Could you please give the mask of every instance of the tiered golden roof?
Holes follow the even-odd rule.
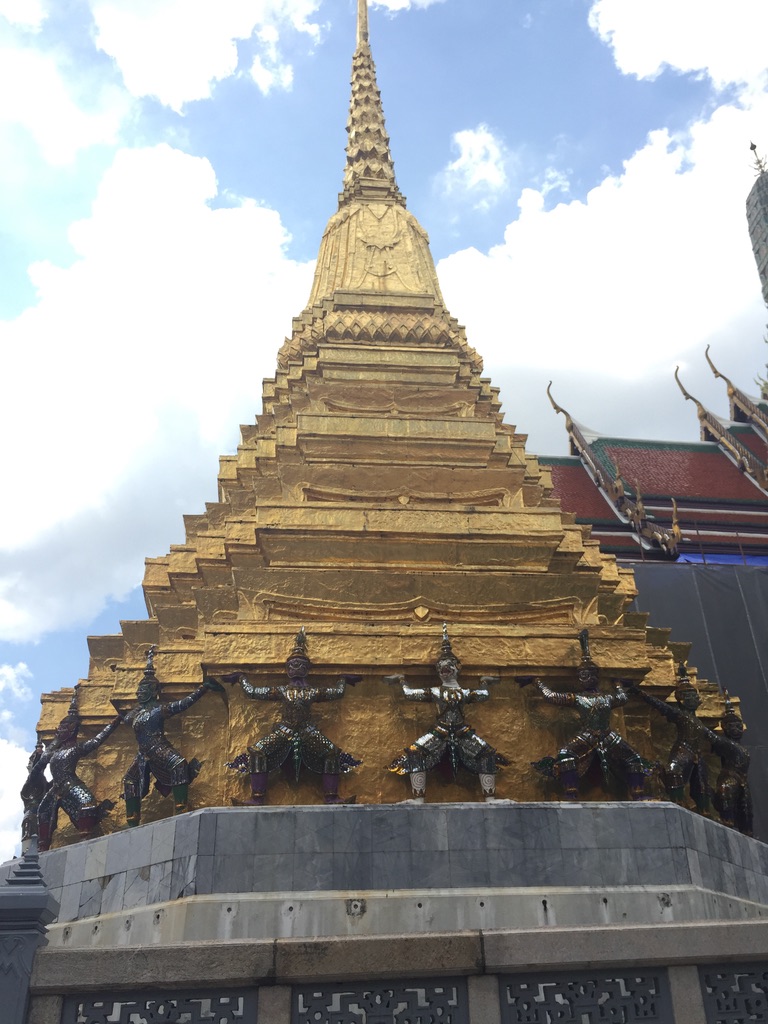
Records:
[[[144,582],[148,619],[123,623],[120,636],[90,638],[91,664],[79,698],[86,723],[101,723],[134,697],[148,645],[157,644],[156,672],[168,695],[178,695],[201,683],[203,669],[216,676],[242,668],[258,680],[278,682],[298,626],[306,625],[316,681],[329,683],[341,671],[360,673],[364,680],[340,702],[317,709],[318,723],[335,742],[365,762],[345,783],[360,801],[394,801],[406,796],[403,782],[383,769],[433,716],[429,709],[405,704],[381,676],[406,670],[410,680],[432,680],[442,621],[449,620],[454,650],[463,662],[463,679],[492,671],[503,679],[492,699],[472,714],[477,730],[514,763],[499,776],[498,795],[519,800],[541,799],[545,792],[529,761],[557,749],[558,713],[513,684],[514,675],[538,674],[567,687],[580,657],[578,630],[589,626],[594,657],[605,676],[644,677],[666,695],[674,689],[674,664],[686,651],[668,643],[668,631],[646,629],[644,616],[626,612],[635,594],[632,572],[620,568],[550,496],[549,475],[525,449],[525,437],[502,417],[497,389],[482,374],[482,362],[444,306],[426,233],[407,209],[396,183],[367,34],[366,0],[360,0],[344,189],[324,235],[309,303],[280,351],[276,376],[264,382],[262,411],[254,425],[244,427],[237,455],[221,458],[218,501],[185,518],[186,540],[163,557],[148,560]],[[223,699],[211,696],[168,725],[169,738],[186,754],[206,761],[191,791],[191,806],[220,805],[243,793],[243,781],[223,765],[268,727],[275,708],[247,701],[234,689]],[[115,797],[133,752],[130,731],[119,729],[90,770],[97,795]],[[653,751],[647,708],[638,704],[624,715],[624,734],[647,756]],[[321,798],[312,783],[284,780],[270,786],[269,802],[315,802]],[[476,798],[473,780],[434,785],[430,800]],[[45,697],[41,727],[50,735],[71,690]],[[145,820],[168,813],[167,805],[149,801]]]

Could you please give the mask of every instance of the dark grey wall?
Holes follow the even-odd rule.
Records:
[[[744,739],[752,754],[750,780],[755,809],[755,835],[766,842],[768,837],[768,568],[732,565],[644,564],[633,565],[638,593],[634,608],[650,613],[650,625],[671,627],[673,641],[693,641],[690,662],[698,669],[700,676],[716,682],[741,698],[743,715],[747,729]]]

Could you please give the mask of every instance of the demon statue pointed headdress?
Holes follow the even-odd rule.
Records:
[[[301,659],[310,665],[311,661],[308,655],[307,648],[307,638],[305,628],[303,624],[296,636],[290,653],[286,661],[286,663],[294,659]]]
[[[720,721],[721,728],[724,729],[727,724],[732,723],[738,724],[743,730],[744,726],[743,720],[735,708],[729,694],[728,690],[724,689],[723,694],[725,705],[725,709]]]
[[[692,691],[698,693],[697,688],[688,674],[687,667],[684,662],[680,662],[678,668],[678,673],[677,684],[675,688],[675,697],[679,703],[684,694]]]
[[[578,637],[582,653],[581,661],[577,671],[578,680],[581,687],[588,690],[597,689],[599,672],[598,667],[592,659],[589,644],[589,630],[585,628],[579,633]]]
[[[457,671],[461,668],[461,663],[457,656],[453,652],[450,639],[448,635],[448,627],[445,621],[442,627],[442,637],[439,655],[436,662],[436,666],[443,662],[449,662],[453,663]]]

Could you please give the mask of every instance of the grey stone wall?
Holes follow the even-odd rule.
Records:
[[[489,804],[320,806],[246,808],[209,808],[45,853],[39,857],[45,880],[60,905],[59,922],[75,921],[194,895],[243,893],[539,887],[694,886],[768,906],[768,847],[669,803],[517,804],[501,801]]]

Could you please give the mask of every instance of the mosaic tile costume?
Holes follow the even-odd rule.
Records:
[[[338,794],[339,776],[362,763],[335,745],[311,720],[313,704],[320,702],[339,700],[344,696],[347,685],[354,685],[362,677],[348,674],[340,677],[334,687],[313,687],[306,681],[312,663],[307,654],[307,637],[303,626],[297,635],[293,648],[286,662],[287,685],[269,686],[254,686],[245,674],[235,673],[224,678],[228,682],[238,682],[247,697],[254,700],[280,702],[281,714],[272,732],[254,743],[227,766],[250,775],[251,795],[248,804],[258,806],[265,802],[269,773],[291,762],[297,782],[302,765],[312,772],[321,774],[325,803],[353,802],[354,797],[343,801]]]
[[[585,628],[578,634],[583,656],[578,671],[578,681],[581,692],[561,692],[550,689],[539,679],[533,680],[543,699],[554,705],[574,708],[579,714],[581,728],[569,741],[562,746],[555,757],[546,757],[533,763],[533,768],[560,783],[565,800],[577,800],[580,781],[598,757],[605,782],[612,774],[626,785],[632,800],[647,800],[647,779],[654,767],[642,758],[611,725],[611,714],[614,709],[627,703],[630,694],[618,683],[613,693],[598,692],[599,670],[590,657],[588,632]],[[521,678],[521,684],[530,683],[530,678]]]
[[[667,762],[663,769],[664,785],[670,800],[683,805],[686,785],[699,812],[709,813],[711,800],[706,759],[713,733],[696,717],[696,709],[701,705],[701,697],[687,673],[686,666],[681,663],[678,670],[678,682],[675,690],[676,706],[660,700],[634,686],[633,692],[676,726],[677,736],[669,753]]]
[[[745,727],[741,717],[735,710],[726,690],[725,695],[726,709],[721,721],[722,734],[712,733],[711,750],[720,757],[721,769],[716,782],[713,802],[723,824],[736,829],[748,836],[753,835],[753,815],[752,800],[748,780],[750,753],[740,742]]]
[[[403,696],[410,701],[431,702],[437,705],[437,719],[433,728],[417,739],[397,758],[388,766],[388,771],[409,776],[414,800],[423,801],[426,789],[426,775],[447,756],[454,776],[460,765],[479,777],[483,794],[489,800],[495,795],[496,775],[500,766],[508,765],[509,761],[481,738],[465,720],[464,707],[469,704],[487,701],[490,695],[487,685],[498,682],[498,677],[485,676],[480,679],[487,687],[475,689],[461,687],[458,682],[460,663],[452,650],[445,623],[440,653],[435,666],[440,680],[440,686],[421,688],[408,686],[403,676],[386,676],[384,682],[401,684]]]
[[[40,772],[46,765],[50,770],[52,780],[40,802],[37,813],[38,820],[39,850],[44,851],[50,848],[51,840],[57,826],[59,809],[64,809],[75,827],[86,837],[92,832],[103,818],[115,806],[111,800],[97,801],[94,795],[76,773],[76,767],[80,759],[96,750],[120,724],[121,719],[118,715],[95,736],[78,744],[77,737],[80,725],[80,718],[77,705],[77,687],[67,715],[62,719],[53,741],[36,764],[35,769]]]
[[[147,663],[143,678],[137,690],[138,705],[126,713],[124,720],[133,729],[138,746],[138,753],[123,779],[127,822],[130,827],[141,823],[141,801],[149,791],[151,778],[154,777],[156,787],[164,797],[174,793],[174,813],[182,813],[188,809],[188,787],[200,771],[201,764],[196,758],[188,762],[165,737],[164,724],[166,720],[187,710],[211,690],[222,691],[221,685],[212,679],[206,679],[202,685],[183,698],[161,704],[159,684],[154,672],[154,646],[147,651]]]

